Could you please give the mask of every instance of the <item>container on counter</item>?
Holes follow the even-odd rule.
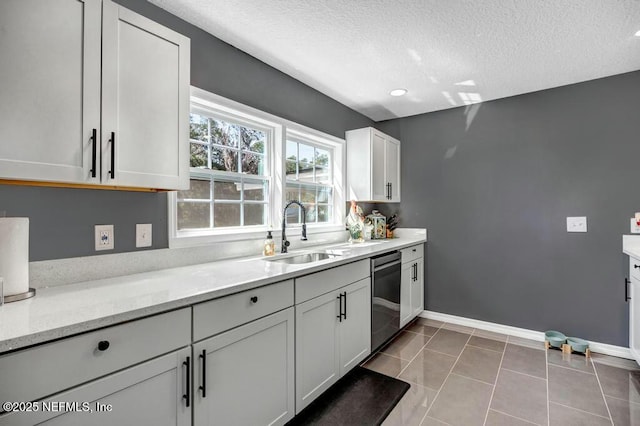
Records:
[[[381,214],[377,210],[373,210],[371,214],[367,216],[369,220],[373,227],[372,235],[372,239],[382,239],[386,238],[386,217]]]

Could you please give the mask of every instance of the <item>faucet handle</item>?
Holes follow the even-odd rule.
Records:
[[[301,240],[303,241],[307,241],[306,230],[306,225],[304,222],[302,225],[302,233]]]

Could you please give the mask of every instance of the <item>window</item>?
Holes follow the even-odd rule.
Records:
[[[309,234],[343,230],[344,203],[344,140],[308,128],[196,88],[192,88],[190,126],[190,189],[169,194],[169,247],[181,247],[224,241],[263,238],[266,230],[271,229],[277,233],[281,225],[284,205],[291,200],[299,200],[305,207]],[[294,232],[297,224],[302,223],[301,210],[293,207],[287,210],[286,221]]]
[[[196,110],[190,117],[190,138],[191,188],[186,191],[179,191],[177,195],[177,229],[205,229],[265,225],[269,222],[268,207],[269,194],[268,151],[269,131],[247,124],[232,121],[214,116],[208,116]]]
[[[332,149],[311,144],[307,141],[298,140],[288,137],[286,143],[285,165],[286,175],[286,201],[297,200],[301,202],[306,210],[306,223],[329,223],[332,218],[333,192],[332,165]],[[287,223],[301,223],[301,209],[292,209],[286,216]]]

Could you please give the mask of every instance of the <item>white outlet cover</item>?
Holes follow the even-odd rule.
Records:
[[[640,234],[640,227],[637,223],[636,219],[635,217],[630,219],[630,233],[635,234]]]
[[[152,224],[136,224],[136,247],[152,247]]]
[[[587,232],[587,217],[567,217],[567,232]]]
[[[114,249],[114,225],[95,225],[95,251],[110,250]]]

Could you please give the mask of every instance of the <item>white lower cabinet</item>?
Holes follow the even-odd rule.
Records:
[[[351,284],[296,305],[296,413],[298,413],[368,355],[371,349],[371,287],[370,278],[368,277]]]
[[[284,310],[210,338],[193,345],[194,361],[194,425],[282,425],[294,417],[294,311],[291,307]]]
[[[424,268],[423,245],[418,245],[401,250],[402,258],[400,308],[400,327],[403,327],[411,321],[424,310]]]
[[[33,403],[32,407],[38,407],[37,411],[8,413],[0,417],[0,425],[4,426],[13,425],[17,426],[38,424],[67,426],[98,425],[165,425],[186,426],[191,425],[191,408],[186,399],[191,398],[188,378],[191,348],[182,349],[80,386],[73,389]]]

